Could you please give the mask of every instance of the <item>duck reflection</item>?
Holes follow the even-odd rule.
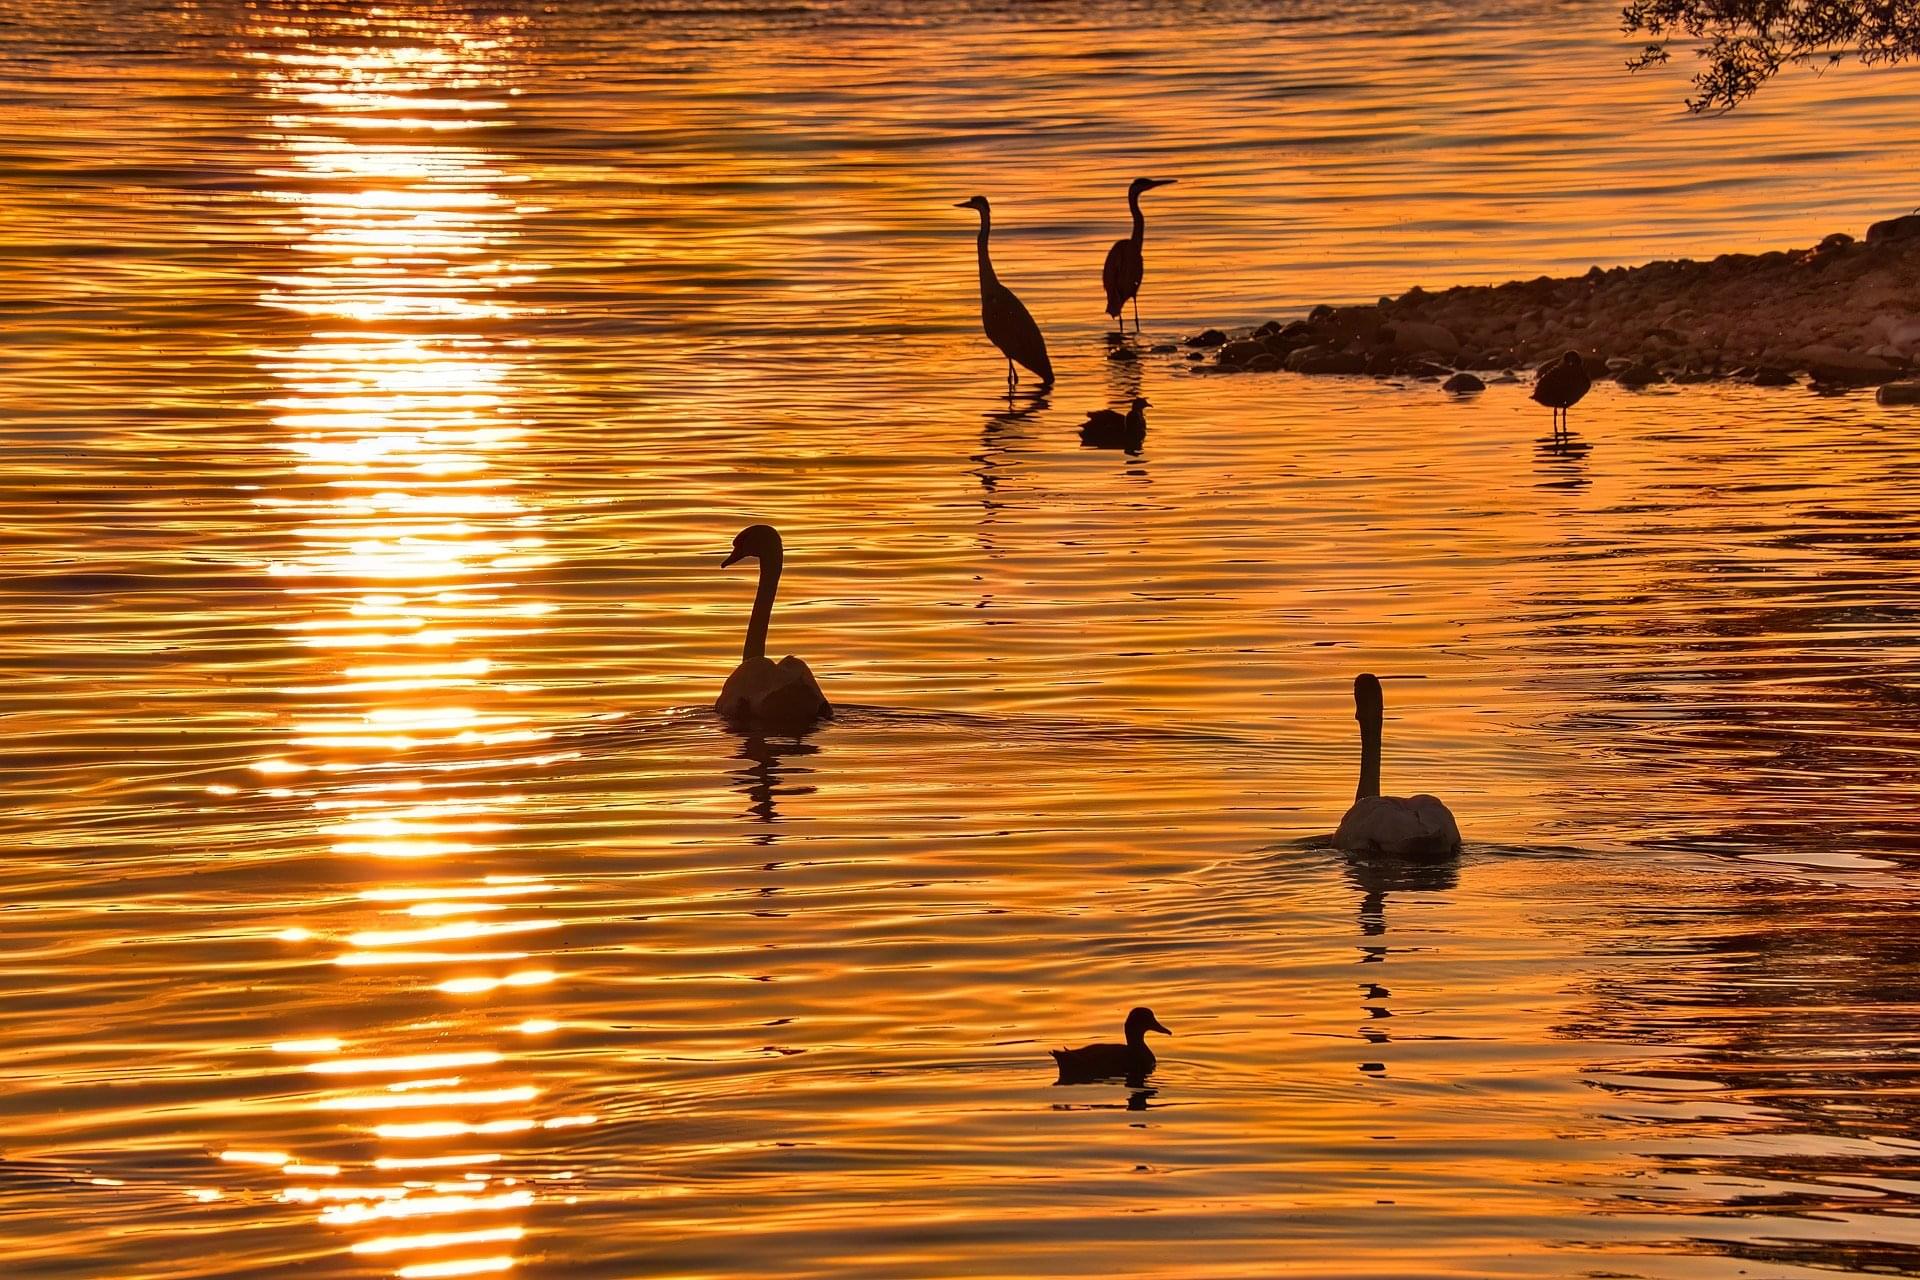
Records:
[[[790,775],[807,776],[810,771],[783,762],[818,754],[818,745],[803,738],[770,738],[755,733],[742,736],[736,759],[744,764],[730,772],[734,788],[747,798],[746,816],[766,828],[753,836],[753,843],[764,846],[774,844],[779,838],[779,798],[810,795],[817,789],[811,785],[790,780]]]

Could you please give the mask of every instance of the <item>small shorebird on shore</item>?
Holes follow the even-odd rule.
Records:
[[[991,225],[990,205],[986,197],[977,195],[953,207],[976,209],[980,215],[977,250],[983,328],[990,340],[1007,359],[1007,383],[1010,396],[1017,384],[1016,361],[1039,377],[1043,389],[1053,383],[1053,373],[1043,337],[1031,314],[1012,291],[998,281],[989,257],[989,240]]]
[[[1106,295],[1106,313],[1124,326],[1120,315],[1127,302],[1133,301],[1135,332],[1139,331],[1137,294],[1143,279],[1143,257],[1144,219],[1139,202],[1140,195],[1149,190],[1174,183],[1175,179],[1153,179],[1135,178],[1128,188],[1128,203],[1132,221],[1131,236],[1116,241],[1110,248],[1103,267],[1103,284]]]
[[[1429,859],[1450,857],[1460,850],[1461,840],[1454,816],[1442,801],[1428,793],[1407,797],[1380,795],[1380,774],[1384,700],[1379,678],[1369,673],[1355,677],[1354,696],[1362,743],[1362,763],[1355,801],[1343,818],[1334,837],[1335,846],[1346,852]]]
[[[1135,448],[1144,441],[1146,426],[1144,411],[1152,403],[1145,398],[1136,396],[1126,414],[1107,407],[1092,411],[1080,428],[1081,441],[1085,445],[1104,448]]]
[[[1124,1028],[1125,1044],[1099,1043],[1076,1048],[1055,1049],[1050,1052],[1058,1067],[1060,1084],[1086,1083],[1116,1077],[1138,1080],[1153,1072],[1157,1063],[1155,1056],[1145,1043],[1145,1034],[1150,1031],[1171,1035],[1148,1007],[1135,1007],[1127,1016]]]
[[[1557,438],[1567,433],[1567,410],[1585,396],[1591,387],[1591,380],[1586,370],[1584,360],[1577,351],[1568,351],[1561,359],[1541,368],[1536,375],[1531,398],[1537,402],[1550,407],[1554,412],[1554,434]]]

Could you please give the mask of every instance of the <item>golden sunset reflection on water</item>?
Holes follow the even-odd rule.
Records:
[[[529,594],[522,577],[547,562],[538,507],[496,472],[499,456],[522,446],[526,427],[514,408],[517,345],[498,330],[517,315],[506,291],[533,278],[517,254],[518,184],[484,142],[499,111],[498,70],[513,60],[516,22],[502,18],[464,29],[429,23],[360,47],[349,23],[252,58],[284,162],[262,171],[265,198],[286,206],[291,270],[269,278],[262,303],[304,317],[312,332],[295,346],[261,349],[258,359],[284,391],[264,402],[291,458],[288,492],[261,494],[261,509],[292,522],[303,551],[271,566],[295,611],[283,627],[314,656],[318,676],[286,694],[296,708],[288,745],[329,779],[313,803],[334,856],[365,861],[369,926],[312,938],[342,971],[430,989],[455,1004],[424,1023],[373,1028],[312,1056],[303,1069],[322,1078],[352,1077],[308,1104],[317,1111],[363,1115],[373,1157],[333,1168],[285,1166],[287,1201],[315,1204],[319,1223],[357,1235],[350,1252],[382,1261],[398,1277],[447,1277],[504,1272],[515,1264],[533,1191],[491,1171],[502,1153],[482,1145],[554,1118],[511,1054],[486,1044],[500,1035],[501,1010],[471,1000],[547,985],[556,975],[501,942],[560,928],[538,911],[544,882],[488,880],[486,858],[523,798],[510,788],[409,763],[454,751],[471,764],[543,736],[512,704],[511,654],[536,641],[547,605]]]
[[[1920,483],[1911,417],[1856,395],[1736,386],[1596,387],[1558,444],[1519,380],[1458,400],[1421,381],[1194,374],[1185,336],[1403,289],[1808,244],[1908,208],[1920,70],[1793,74],[1731,117],[1685,118],[1679,70],[1628,78],[1613,10],[1547,2],[1113,5],[1089,12],[996,3],[705,5],[0,0],[0,319],[0,711],[21,746],[1,767],[0,1225],[8,1280],[339,1280],[470,1275],[935,1280],[1612,1275],[1684,1280],[1920,1273],[1911,1056],[1920,765]],[[770,643],[809,661],[838,715],[806,737],[734,732],[708,709],[741,649],[755,569],[719,565],[737,529],[767,520],[788,546]],[[1326,838],[1355,791],[1354,674],[1417,676],[1388,684],[1385,784],[1444,795],[1467,836],[1462,859],[1417,867],[1340,855]],[[995,265],[1044,326],[1060,382],[1010,401],[979,324],[973,217],[956,199],[993,199]],[[1097,286],[1136,173],[1179,179],[1148,196],[1143,333],[1116,359]],[[1172,1028],[1147,1081],[1058,1085],[1048,1049],[1113,1038],[1137,1002]],[[1082,447],[1080,421],[1140,393],[1152,401],[1137,451]]]

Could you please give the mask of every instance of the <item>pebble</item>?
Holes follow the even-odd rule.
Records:
[[[1447,392],[1457,394],[1468,394],[1483,391],[1486,385],[1480,378],[1469,372],[1457,372],[1443,383],[1441,389]]]

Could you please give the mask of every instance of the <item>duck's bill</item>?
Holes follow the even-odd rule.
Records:
[[[1149,1025],[1148,1029],[1154,1031],[1171,1036],[1173,1033],[1156,1019]]]

